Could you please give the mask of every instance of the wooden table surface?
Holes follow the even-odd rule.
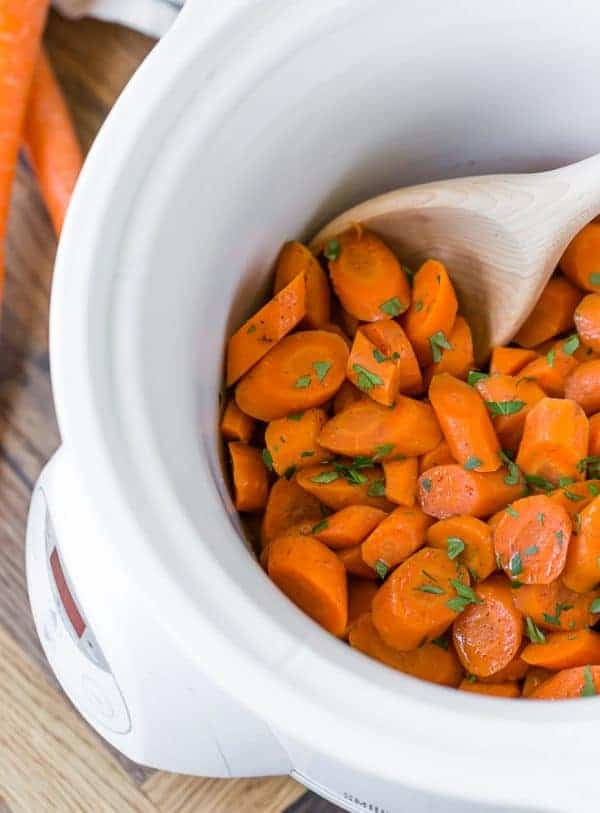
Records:
[[[322,813],[338,810],[284,776],[257,780],[204,780],[151,771],[134,764],[114,752],[83,722],[55,682],[40,648],[29,611],[24,570],[24,544],[26,515],[32,487],[42,466],[59,444],[50,388],[47,338],[48,304],[56,240],[28,166],[22,161],[19,167],[10,220],[0,359],[0,813],[41,813],[48,811],[198,813]],[[75,119],[81,142],[86,150],[124,84],[154,43],[149,38],[122,28],[93,21],[68,22],[52,14],[45,40]]]

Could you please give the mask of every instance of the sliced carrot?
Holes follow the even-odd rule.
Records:
[[[600,263],[600,223],[592,222],[585,226],[573,239],[565,251],[559,263],[561,270],[572,282],[584,291],[600,291],[600,277],[598,270]]]
[[[360,320],[346,311],[343,307],[339,306],[337,313],[337,318],[341,328],[350,339],[353,339],[360,324]]]
[[[545,397],[545,393],[535,381],[526,378],[520,379],[506,375],[497,374],[481,380],[476,383],[476,388],[484,400],[492,418],[493,423],[499,442],[504,450],[517,451],[523,432],[526,416],[533,406]]]
[[[547,283],[531,313],[514,338],[514,342],[526,348],[531,348],[570,329],[573,325],[574,317],[574,312],[581,298],[581,292],[565,278],[561,276],[555,276]]]
[[[240,442],[231,442],[228,447],[231,459],[232,476],[234,491],[234,503],[237,511],[256,511],[264,508],[267,502],[268,492],[268,475],[260,451],[255,448]]]
[[[495,529],[499,523],[503,516],[505,511],[505,507],[503,509],[496,512],[491,516],[487,520],[487,524],[492,534],[494,533]]]
[[[337,556],[344,566],[348,574],[357,578],[376,581],[378,577],[375,571],[365,563],[362,557],[361,546],[360,544],[337,551]]]
[[[69,202],[83,163],[83,156],[68,108],[45,51],[41,48],[34,73],[28,101],[24,126],[24,139],[28,158],[34,170],[49,214],[52,220],[56,234],[60,234]]]
[[[544,667],[551,670],[561,670],[593,663],[600,664],[600,634],[589,630],[581,630],[574,632],[564,632],[550,633],[546,638],[544,643],[531,643],[525,648],[522,658],[531,665]]]
[[[488,677],[478,678],[482,683],[502,683],[508,681],[518,681],[523,679],[530,667],[527,662],[523,660],[522,656],[526,643],[508,664],[503,668]]]
[[[379,588],[379,584],[368,580],[350,577],[348,580],[348,618],[345,638],[347,638],[351,629],[365,614],[370,615],[372,601]]]
[[[419,459],[419,473],[421,474],[431,468],[442,465],[453,464],[456,462],[445,439],[442,439],[439,444],[430,451],[422,455]]]
[[[575,324],[579,336],[584,344],[589,348],[596,353],[600,353],[600,294],[594,293],[587,295],[582,299],[577,308],[574,315]]]
[[[377,455],[380,460],[401,454],[410,457],[422,454],[435,448],[439,443],[442,437],[436,417],[430,405],[405,396],[398,396],[392,409],[365,399],[348,407],[327,422],[319,437],[319,443],[331,451],[349,456],[366,456]]]
[[[600,411],[600,359],[595,359],[579,365],[570,373],[565,382],[565,397],[576,401],[582,408],[587,416]]]
[[[454,458],[467,469],[482,472],[492,472],[501,467],[500,446],[489,413],[479,393],[466,383],[448,374],[444,373],[433,377],[429,389],[429,397],[444,436]]]
[[[385,484],[381,468],[375,466],[361,468],[354,475],[339,467],[344,465],[340,463],[311,466],[301,470],[296,476],[298,484],[308,492],[317,497],[323,504],[336,511],[352,505],[362,505],[371,506],[386,511],[391,510],[393,506],[385,497]]]
[[[458,690],[490,696],[494,696],[506,698],[515,698],[520,697],[521,693],[519,688],[519,684],[515,681],[509,681],[502,683],[486,683],[465,679],[459,685]]]
[[[578,532],[573,537],[568,551],[566,565],[562,576],[564,583],[569,589],[581,593],[589,591],[600,583],[600,497],[597,497],[581,511]]]
[[[234,333],[229,340],[227,350],[227,371],[226,382],[228,387],[243,376],[252,367],[275,347],[277,343],[293,329],[306,316],[306,284],[304,276],[300,275],[295,278]]]
[[[474,366],[474,354],[472,334],[467,321],[461,316],[457,316],[453,327],[448,336],[448,341],[451,346],[451,349],[443,349],[441,359],[427,368],[425,372],[425,382],[428,387],[433,376],[442,373],[446,373],[466,381],[469,372]]]
[[[316,408],[271,421],[268,425],[265,434],[265,443],[271,458],[273,468],[277,474],[290,476],[297,470],[311,465],[328,457],[328,453],[318,444],[317,439],[321,430],[327,419],[327,415],[323,409]]]
[[[425,543],[425,534],[432,520],[417,507],[409,507],[399,506],[383,519],[362,544],[362,556],[367,564],[377,570],[381,568],[387,571],[408,558]]]
[[[346,380],[343,383],[335,396],[333,404],[333,410],[336,415],[349,406],[363,400],[367,397],[362,393],[352,384]]]
[[[570,483],[548,494],[549,497],[552,502],[562,506],[570,516],[573,524],[577,526],[579,522],[578,514],[597,496],[600,495],[600,480],[588,480]]]
[[[307,247],[296,241],[290,241],[283,246],[277,260],[275,273],[274,294],[278,293],[286,287],[300,274],[304,276],[306,287],[306,312],[301,326],[307,329],[323,328],[329,322],[331,309],[330,302],[331,296],[327,276],[320,264]]]
[[[268,562],[268,572],[270,577],[285,594],[299,607],[333,635],[342,636],[346,629],[348,612],[346,572],[338,557],[324,545],[313,537],[298,535],[281,535],[270,544]]]
[[[426,534],[427,545],[446,551],[450,558],[457,559],[467,567],[473,581],[484,581],[496,568],[496,564],[491,532],[487,524],[472,516],[462,515],[441,520],[428,527]]]
[[[386,496],[390,501],[400,505],[411,507],[415,503],[419,461],[415,456],[407,459],[386,461],[383,462],[383,468],[386,486]]]
[[[600,411],[589,417],[589,441],[588,452],[589,456],[600,456]]]
[[[467,599],[461,600],[457,593],[457,586],[461,591],[471,594],[468,588],[469,578],[466,569],[449,559],[445,552],[426,546],[418,551],[394,570],[381,587],[373,601],[372,608],[373,623],[385,643],[401,651],[411,650],[441,635],[450,625]],[[461,585],[467,585],[466,591]]]
[[[400,377],[399,392],[406,395],[419,395],[423,390],[423,380],[417,359],[412,346],[406,334],[398,322],[392,319],[388,319],[364,325],[360,328],[365,334],[377,347],[384,358],[391,358],[398,368]],[[378,363],[386,364],[377,355]]]
[[[523,683],[522,690],[522,697],[530,697],[537,688],[546,680],[551,677],[553,673],[551,671],[538,667],[530,667],[528,670]]]
[[[583,697],[596,695],[600,693],[600,666],[594,665],[587,665],[560,671],[545,681],[529,696],[533,699],[539,699],[550,700]]]
[[[459,659],[466,671],[479,677],[489,677],[505,667],[514,659],[518,652],[521,644],[523,628],[523,619],[513,604],[510,587],[503,576],[495,575],[476,586],[475,591],[481,602],[469,605],[453,624],[453,640]]]
[[[313,532],[315,537],[334,550],[355,546],[362,542],[377,526],[388,515],[382,510],[366,505],[351,505],[330,515],[319,524],[319,528]]]
[[[544,495],[535,495],[523,498],[512,503],[510,511],[505,511],[494,531],[493,539],[498,565],[503,568],[507,576],[525,584],[549,584],[558,578],[565,566],[572,527],[568,513],[564,508]]]
[[[264,514],[261,534],[262,544],[266,545],[293,527],[305,522],[310,523],[312,527],[322,521],[324,514],[318,499],[299,486],[295,478],[288,480],[284,477],[274,483],[269,494]]]
[[[235,396],[239,407],[247,414],[264,421],[282,418],[291,413],[322,405],[332,398],[344,379],[348,350],[343,340],[334,334],[324,331],[316,330],[295,333],[282,339],[249,371],[237,385]]]
[[[436,260],[427,260],[414,275],[412,303],[404,319],[405,330],[421,365],[426,366],[441,360],[444,350],[450,350],[449,336],[454,326],[458,304],[454,289],[444,265]]]
[[[322,330],[333,333],[339,336],[344,342],[350,351],[352,343],[348,336],[342,328],[337,323],[329,322],[324,324],[319,328]]]
[[[230,398],[227,403],[222,415],[220,426],[220,430],[223,437],[227,440],[235,440],[247,443],[251,440],[253,434],[256,426],[255,420],[241,411],[233,398]]]
[[[461,680],[462,670],[453,650],[446,644],[447,648],[433,643],[427,643],[416,649],[406,652],[400,652],[389,646],[382,640],[375,627],[370,614],[364,614],[350,630],[349,641],[352,647],[396,670],[433,683],[456,687]]]
[[[523,367],[519,374],[519,379],[532,379],[541,387],[548,396],[559,398],[564,397],[567,378],[579,364],[573,354],[564,352],[564,341],[553,343],[550,349],[543,355]]]
[[[349,356],[346,373],[348,380],[376,402],[389,406],[393,404],[397,396],[400,383],[400,370],[396,362],[391,356],[385,358],[376,344],[371,341],[361,327],[356,333]]]
[[[533,350],[516,347],[496,347],[492,349],[490,361],[490,374],[513,375],[517,375],[525,365],[537,358],[537,353]]]
[[[553,483],[558,483],[563,478],[568,477],[579,481],[584,475],[578,468],[579,461],[587,455],[589,432],[588,421],[582,409],[572,400],[545,398],[533,406],[526,416],[522,439],[516,459],[516,463],[526,475],[538,477]]]
[[[513,500],[523,495],[523,484],[506,484],[507,470],[503,468],[496,472],[484,473],[465,470],[462,466],[450,464],[435,467],[428,470],[420,476],[418,484],[418,501],[424,511],[431,516],[441,519],[460,514],[466,514],[480,518],[489,516],[504,507]]]
[[[344,308],[359,320],[369,322],[396,316],[405,311],[410,302],[410,290],[407,279],[396,257],[380,238],[373,233],[363,228],[353,228],[333,240],[324,251],[329,258],[329,270],[334,289]]]
[[[525,616],[530,617],[535,624],[542,628],[555,631],[562,630],[570,631],[583,629],[598,620],[591,612],[591,608],[594,602],[600,595],[599,591],[582,594],[570,591],[560,579],[548,585],[521,585],[517,581],[512,591],[513,601],[517,609]]]

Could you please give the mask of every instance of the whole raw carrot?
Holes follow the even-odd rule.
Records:
[[[60,234],[69,202],[83,163],[83,156],[68,108],[45,51],[41,49],[33,76],[24,125],[24,140],[27,154],[35,172],[45,203],[56,233]]]
[[[0,5],[0,174],[0,299],[4,273],[4,245],[11,192],[18,154],[21,144],[27,103],[32,79],[39,52],[39,45],[50,0],[4,0]]]

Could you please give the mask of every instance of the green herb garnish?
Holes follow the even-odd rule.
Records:
[[[537,475],[533,475],[525,474],[524,476],[527,483],[537,488],[541,489],[545,491],[551,491],[555,489],[555,485],[550,481],[544,478]]]
[[[520,400],[511,400],[507,401],[486,401],[485,404],[492,416],[512,415],[517,413],[525,406],[525,402]]]
[[[441,649],[448,650],[449,646],[449,639],[445,636],[441,636],[433,639],[429,642],[431,643],[441,648]]]
[[[523,555],[527,556],[534,555],[539,552],[539,548],[538,546],[534,544],[524,549],[523,554]]]
[[[295,465],[291,465],[285,470],[284,475],[287,480],[290,480],[296,472],[297,468]]]
[[[399,315],[404,312],[408,307],[399,301],[398,297],[393,297],[385,302],[379,305],[379,309],[387,315],[391,317],[395,317]]]
[[[251,334],[257,330],[257,329],[256,325],[253,324],[248,327],[246,332],[247,334]]]
[[[562,348],[564,353],[568,355],[573,355],[580,345],[580,340],[578,334],[573,334],[563,342]]]
[[[273,461],[272,456],[269,450],[265,448],[263,449],[261,454],[263,462],[266,467],[269,471],[273,471]]]
[[[450,579],[450,583],[457,593],[456,597],[449,600],[446,604],[449,608],[456,612],[461,612],[470,604],[479,604],[483,603],[482,599],[467,585],[456,579]]]
[[[312,534],[316,534],[319,533],[324,530],[328,527],[328,523],[326,519],[322,520],[312,527],[311,532]]]
[[[294,384],[295,388],[300,389],[309,388],[311,381],[311,375],[304,375],[306,376],[299,377]]]
[[[382,560],[378,559],[374,564],[374,569],[378,577],[382,580],[386,578],[388,571],[389,573],[389,568],[387,564]]]
[[[556,354],[554,349],[551,349],[546,355],[546,360],[549,367],[552,368],[554,367],[555,356]]]
[[[542,644],[546,643],[546,639],[544,634],[528,615],[525,620],[526,624],[526,633],[532,643]]]
[[[555,536],[557,540],[559,547],[562,546],[564,539],[563,531],[559,530],[555,532]]]
[[[354,373],[357,375],[357,386],[364,391],[369,391],[375,387],[383,385],[383,381],[381,377],[358,364],[353,364],[352,368]]]
[[[581,691],[581,696],[584,697],[593,696],[597,695],[597,691],[594,680],[592,671],[590,666],[586,665],[583,672],[584,678],[584,685]],[[598,283],[600,285],[600,279]]]
[[[511,557],[509,563],[509,568],[512,576],[517,576],[521,574],[523,569],[522,566],[522,560],[519,552],[515,552]]]
[[[304,414],[304,412],[297,412],[295,413],[290,413],[287,417],[288,420],[295,421],[299,421],[303,418]]]
[[[545,516],[544,513],[541,512],[537,514],[537,519],[538,523],[542,526],[544,525]]]
[[[310,478],[311,482],[319,484],[328,484],[338,479],[339,475],[337,471],[327,471],[316,475]]]
[[[589,275],[589,282],[594,286],[599,286],[600,284],[600,272],[594,272]]]
[[[305,450],[300,453],[300,457],[303,458],[310,457],[314,456],[315,452],[309,450]]]
[[[518,518],[519,514],[518,513],[511,505],[507,506],[505,510],[507,514],[514,518]]]
[[[572,604],[564,603],[556,603],[555,608],[555,614],[551,615],[543,612],[543,617],[546,623],[556,626],[560,626],[560,614],[564,611],[574,608]]]
[[[448,557],[452,560],[456,559],[465,549],[465,544],[463,540],[457,537],[448,537],[447,542],[447,551]]]
[[[414,589],[422,592],[437,595],[442,595],[445,591],[441,587],[434,585],[427,584],[423,584]]]
[[[592,602],[590,606],[590,612],[593,613],[600,613],[600,598],[595,598]]]
[[[326,245],[323,253],[328,260],[334,261],[338,259],[340,255],[341,251],[341,247],[339,241],[336,239],[331,239]]]
[[[431,480],[426,478],[421,481],[422,487],[426,490],[424,491],[430,492],[432,485]]]
[[[476,385],[480,381],[489,378],[488,374],[481,372],[472,370],[468,372],[467,383],[472,386]]]
[[[443,331],[438,331],[429,337],[429,341],[432,353],[434,363],[439,363],[441,360],[443,350],[452,350],[453,348],[446,337]]]
[[[385,496],[385,482],[382,478],[371,482],[367,490],[367,495],[373,497]]]
[[[476,469],[480,466],[482,462],[478,457],[470,456],[464,464],[463,468],[466,470],[472,470]]]
[[[326,361],[315,361],[312,365],[315,370],[318,382],[322,383],[328,372],[332,366],[332,362]]]
[[[423,308],[423,302],[420,300],[416,300],[414,303],[414,307],[415,311],[420,312]]]

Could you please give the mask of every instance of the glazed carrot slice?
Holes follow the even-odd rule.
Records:
[[[344,566],[348,574],[356,578],[376,581],[378,577],[375,571],[365,563],[362,558],[361,545],[359,544],[353,547],[342,549],[337,552],[337,556]]]
[[[535,381],[526,378],[520,379],[506,375],[495,374],[477,382],[475,386],[486,404],[491,417],[499,441],[503,449],[515,451],[518,447],[522,436],[526,417],[528,413],[534,405],[545,397],[545,393]]]
[[[314,329],[323,328],[330,321],[331,313],[331,297],[327,276],[320,264],[307,247],[296,241],[291,241],[284,244],[277,259],[275,273],[274,294],[277,294],[290,284],[299,274],[304,276],[306,287],[306,312],[301,325],[307,329]]]
[[[268,475],[260,451],[255,448],[240,442],[232,442],[228,445],[231,461],[231,466],[234,491],[234,503],[237,511],[254,511],[263,509],[267,503],[268,489]]]
[[[494,696],[506,698],[515,698],[520,697],[521,693],[519,688],[519,684],[515,681],[509,681],[502,683],[486,683],[465,679],[458,685],[459,690],[489,696]]]
[[[436,447],[430,451],[422,455],[419,459],[419,475],[431,468],[442,465],[453,464],[456,462],[445,439],[442,439]]]
[[[392,502],[401,505],[411,507],[415,504],[417,482],[419,463],[417,457],[405,458],[407,459],[386,461],[383,462],[383,468],[386,486],[386,497]]]
[[[234,399],[230,398],[227,403],[222,415],[220,426],[220,430],[223,437],[227,440],[236,440],[248,443],[251,439],[257,423],[253,419],[242,412],[237,405]]]
[[[392,510],[393,506],[385,497],[385,483],[381,468],[375,466],[349,471],[348,464],[339,463],[329,464],[311,466],[301,470],[296,476],[298,484],[308,492],[317,497],[323,504],[336,511],[352,505],[362,505],[371,506],[386,511]]]
[[[440,636],[449,626],[461,610],[474,596],[468,586],[469,578],[466,569],[448,558],[445,552],[425,546],[395,569],[380,588],[372,603],[372,618],[377,631],[387,645],[402,651],[411,650]]]
[[[227,371],[226,382],[228,387],[243,376],[246,372],[275,347],[277,343],[297,325],[306,316],[306,284],[304,275],[298,275],[234,333],[229,340],[227,348]]]
[[[383,510],[366,505],[351,505],[330,515],[319,524],[319,528],[313,531],[313,535],[329,547],[336,550],[355,546],[362,542],[377,526],[387,515]]]
[[[325,516],[318,499],[299,486],[295,478],[288,480],[284,477],[276,481],[271,488],[264,513],[261,534],[261,540],[265,546],[291,528],[302,523],[310,523],[311,528],[321,522]]]
[[[405,311],[410,302],[410,290],[407,279],[396,257],[380,238],[362,227],[351,229],[329,243],[324,252],[329,259],[330,278],[335,291],[345,310],[358,319],[369,322],[396,316]]]
[[[589,432],[588,421],[581,407],[571,400],[545,398],[533,406],[526,416],[523,434],[516,460],[517,464],[526,475],[541,478],[557,485],[561,479],[566,477],[581,480],[584,475],[578,468],[579,461],[587,455]]]
[[[596,353],[600,353],[600,294],[593,293],[585,296],[580,302],[575,311],[574,319],[577,332],[583,343],[589,348]]]
[[[265,434],[265,442],[273,468],[277,474],[291,476],[295,471],[327,458],[329,454],[316,442],[320,432],[327,419],[327,415],[323,409],[316,408],[293,414],[285,418],[275,419],[268,424]]]
[[[530,697],[533,693],[542,683],[553,675],[552,671],[539,667],[530,667],[528,670],[523,683],[522,690],[522,697]]]
[[[501,575],[495,575],[476,586],[475,591],[481,603],[470,604],[453,624],[453,641],[458,657],[466,671],[479,677],[489,677],[505,667],[514,659],[518,652],[521,644],[523,628],[523,619],[514,606],[509,585]]]
[[[523,367],[519,374],[519,379],[532,379],[542,388],[547,395],[551,397],[560,398],[564,396],[567,378],[577,367],[578,363],[573,354],[564,352],[564,340],[552,345],[546,353]]]
[[[462,515],[441,520],[428,527],[426,534],[427,545],[446,551],[449,557],[463,563],[469,571],[472,581],[484,581],[496,568],[495,555],[490,528],[486,523],[472,516]]]
[[[344,379],[348,350],[343,340],[334,334],[324,331],[316,330],[295,333],[282,339],[249,371],[237,385],[235,396],[239,407],[247,414],[264,421],[268,421],[326,403],[336,392]]]
[[[447,373],[465,381],[469,372],[474,366],[474,354],[472,334],[467,322],[460,314],[456,319],[447,339],[452,348],[443,350],[440,361],[429,366],[425,372],[425,382],[428,387],[433,376],[442,373]]]
[[[535,624],[542,628],[555,631],[563,630],[567,631],[580,630],[594,623],[599,618],[591,612],[591,608],[595,601],[600,595],[598,591],[582,594],[570,591],[560,579],[548,585],[515,585],[512,591],[513,602],[518,610],[526,617],[530,617]]]
[[[310,536],[296,535],[284,535],[274,540],[270,545],[268,561],[268,572],[270,577],[288,598],[333,635],[341,637],[346,630],[348,611],[346,571],[337,556],[319,541]]]
[[[371,533],[362,544],[362,556],[365,562],[380,574],[389,570],[408,558],[425,543],[425,534],[432,520],[417,507],[408,507],[400,506],[390,513]]]
[[[483,683],[501,683],[509,681],[517,681],[523,679],[530,667],[527,662],[522,659],[522,654],[527,644],[525,644],[508,664],[503,668],[488,677],[482,677],[478,679]]]
[[[394,319],[387,319],[361,326],[361,329],[370,341],[374,343],[379,351],[376,357],[378,364],[385,365],[390,358],[395,363],[399,371],[399,392],[406,395],[419,395],[423,390],[423,382],[421,373],[415,353],[409,340],[401,326]],[[381,355],[385,360],[381,361]]]
[[[563,570],[565,565],[572,527],[568,513],[564,508],[544,495],[536,495],[523,498],[512,503],[509,511],[505,511],[494,530],[493,539],[498,564],[510,579],[515,579],[524,584],[548,584],[556,580]]]
[[[479,393],[466,383],[448,374],[444,373],[433,377],[429,389],[429,397],[444,436],[454,458],[467,469],[482,472],[492,472],[501,467],[500,446],[489,413]]]
[[[341,327],[337,323],[329,322],[324,324],[319,328],[322,330],[333,333],[339,336],[343,340],[347,347],[350,352],[352,342],[348,336]]]
[[[581,593],[589,591],[600,583],[600,497],[597,497],[581,511],[577,534],[573,536],[569,549],[565,568],[562,576],[564,584],[571,590]]]
[[[487,520],[487,524],[493,536],[495,529],[502,518],[504,514],[505,508],[496,512],[491,516]]]
[[[370,615],[372,601],[379,588],[379,584],[373,581],[351,577],[348,580],[348,619],[345,637],[347,638],[351,629],[364,614]]]
[[[350,630],[349,641],[352,647],[396,670],[433,683],[456,687],[461,680],[462,670],[454,652],[446,643],[447,648],[430,642],[410,652],[400,652],[387,645],[380,637],[374,625],[370,614],[364,614]]]
[[[529,316],[514,338],[515,343],[526,348],[531,348],[570,329],[574,322],[574,312],[581,298],[581,292],[565,278],[561,276],[557,276],[550,279]]]
[[[47,56],[42,47],[39,54],[31,85],[24,124],[24,140],[28,158],[35,172],[40,189],[57,235],[61,232],[68,205],[83,163],[83,156],[68,108]]]
[[[540,666],[552,670],[561,670],[593,663],[600,664],[600,634],[589,630],[581,630],[576,632],[562,632],[552,633],[547,636],[544,643],[531,643],[525,649],[522,656],[525,661],[534,666]]]
[[[339,305],[336,309],[336,321],[347,336],[351,339],[353,339],[360,324],[360,320],[351,314]]]
[[[562,272],[576,285],[584,291],[595,291],[600,292],[600,276],[598,272],[600,261],[600,223],[592,222],[585,226],[573,239],[565,251],[559,263]]]
[[[349,456],[366,456],[377,455],[379,460],[394,457],[400,454],[410,457],[417,456],[433,449],[438,445],[442,437],[438,422],[430,405],[405,396],[398,396],[392,409],[366,399],[351,405],[326,423],[319,437],[319,443],[331,451]]]
[[[413,296],[411,305],[404,319],[405,330],[421,365],[427,366],[434,362],[441,361],[444,351],[450,349],[449,336],[454,326],[458,304],[454,289],[444,265],[436,260],[427,260],[416,273],[413,282]]]
[[[591,347],[589,347],[582,342],[581,341],[579,345],[573,354],[573,358],[578,362],[581,363],[595,359],[599,358],[600,354],[593,351]]]
[[[545,681],[529,695],[531,699],[538,699],[551,700],[593,696],[600,693],[600,666],[592,665],[587,665],[560,671]]]
[[[516,375],[527,364],[537,358],[537,353],[533,350],[515,347],[496,347],[492,349],[490,361],[490,374],[512,375]]]
[[[552,502],[562,506],[568,513],[574,526],[578,526],[579,522],[577,516],[596,496],[600,495],[600,480],[593,480],[588,480],[570,483],[548,494],[549,497]]]
[[[346,380],[343,383],[335,396],[333,403],[333,411],[336,415],[347,407],[353,404],[363,400],[367,397],[362,393],[352,384]]]
[[[504,467],[496,472],[486,473],[465,470],[462,466],[450,464],[435,467],[428,470],[421,475],[418,482],[418,501],[425,513],[440,519],[461,514],[467,514],[480,518],[489,516],[504,507],[513,500],[523,495],[523,484],[506,483],[508,472]]]
[[[589,456],[600,456],[600,412],[589,417],[589,441],[588,452]]]
[[[346,374],[349,381],[373,400],[384,405],[389,406],[393,404],[398,393],[400,382],[400,370],[393,356],[385,357],[376,344],[369,339],[362,327],[356,333],[349,355]]]
[[[565,382],[565,397],[576,401],[582,408],[587,416],[600,411],[600,359],[595,359],[579,365],[570,373]]]

